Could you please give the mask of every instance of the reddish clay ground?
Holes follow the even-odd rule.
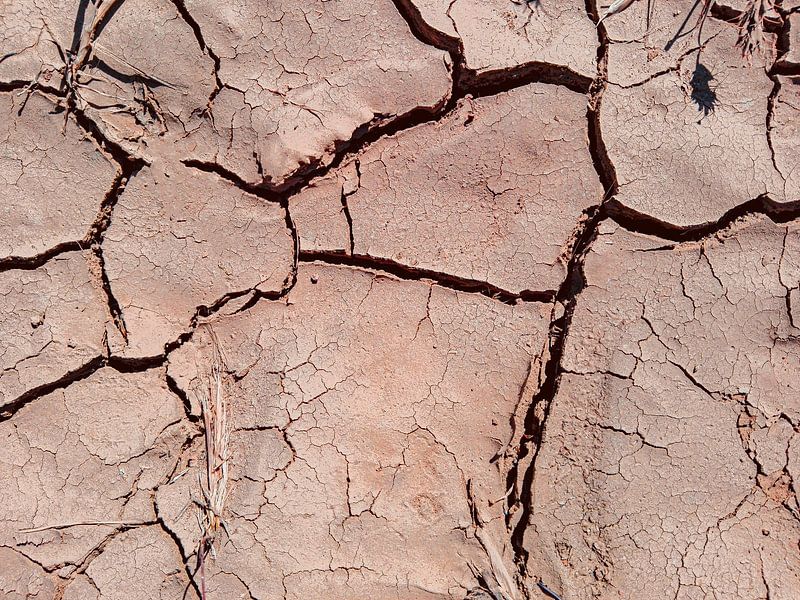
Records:
[[[769,17],[761,51],[745,61],[734,47],[744,2],[715,3],[698,39],[690,1],[664,0],[638,3],[599,25],[596,1],[452,0],[103,0],[0,0],[0,598],[18,600],[345,599],[445,600],[800,599],[800,214],[800,3],[784,0]]]

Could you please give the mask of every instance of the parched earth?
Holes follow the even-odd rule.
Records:
[[[800,3],[784,0],[769,17],[761,51],[746,61],[735,47],[743,1],[714,4],[698,38],[691,1],[638,2],[599,25],[596,1],[454,0],[95,0],[0,0],[0,598],[45,600],[312,599],[795,599],[800,597],[800,142]],[[214,458],[207,392],[217,363],[227,418],[225,455]],[[228,485],[223,504],[213,504],[208,464]],[[203,519],[212,509],[221,520],[210,552]]]

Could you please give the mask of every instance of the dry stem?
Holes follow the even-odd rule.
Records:
[[[221,517],[228,492],[228,468],[230,431],[228,421],[228,409],[223,382],[224,361],[215,335],[212,329],[211,334],[212,345],[211,372],[205,383],[196,390],[202,413],[205,433],[206,477],[205,487],[201,484],[203,499],[199,521],[202,532],[197,555],[197,569],[200,574],[201,597],[205,600],[205,563],[208,553],[214,554],[213,544],[220,529],[226,527]]]
[[[739,31],[736,44],[741,51],[744,58],[749,60],[753,54],[760,50],[763,41],[764,23],[768,16],[774,13],[774,0],[747,0],[746,6],[738,20]],[[698,44],[702,47],[702,30],[714,4],[713,0],[702,0],[697,20],[692,29],[697,31]],[[596,24],[598,25],[608,18],[624,11],[633,4],[636,0],[615,0],[602,15]]]
[[[44,526],[20,529],[18,533],[32,533],[50,530],[58,530],[67,529],[75,527],[88,526],[92,526],[133,527],[151,524],[149,521],[80,521],[77,522],[49,525]]]
[[[72,77],[74,81],[77,72],[81,70],[91,56],[94,40],[99,31],[102,24],[105,19],[116,5],[121,3],[124,0],[103,0],[97,9],[92,22],[89,27],[84,30],[81,37],[79,49],[76,57],[70,68]]]

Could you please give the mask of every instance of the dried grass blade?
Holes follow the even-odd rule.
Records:
[[[600,18],[597,23],[598,26],[607,18],[613,15],[618,14],[622,12],[631,6],[636,0],[615,0],[606,10]]]

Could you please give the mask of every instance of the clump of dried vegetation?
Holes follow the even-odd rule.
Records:
[[[227,532],[227,527],[222,516],[229,489],[229,447],[230,435],[228,405],[224,385],[224,359],[215,335],[211,332],[212,345],[210,373],[195,391],[201,410],[204,428],[206,468],[205,483],[199,475],[201,492],[203,496],[198,517],[198,523],[202,532],[197,551],[197,570],[200,580],[200,589],[202,600],[206,598],[205,566],[208,555],[216,556],[214,543],[222,528]]]
[[[747,4],[738,22],[739,32],[736,45],[741,49],[743,57],[748,57],[760,49],[763,41],[764,23],[769,15],[774,13],[774,6],[772,0],[748,0]]]
[[[776,15],[774,0],[747,0],[745,6],[738,19],[737,24],[739,28],[736,45],[741,50],[742,56],[746,59],[750,59],[756,52],[760,51],[764,37],[765,24],[769,18]],[[698,42],[701,35],[703,26],[714,4],[714,0],[695,0],[691,7],[692,13],[702,1],[694,28],[698,33]],[[598,21],[598,25],[611,16],[621,13],[634,4],[638,0],[615,0],[604,12]],[[652,8],[653,0],[648,0],[648,16]]]

